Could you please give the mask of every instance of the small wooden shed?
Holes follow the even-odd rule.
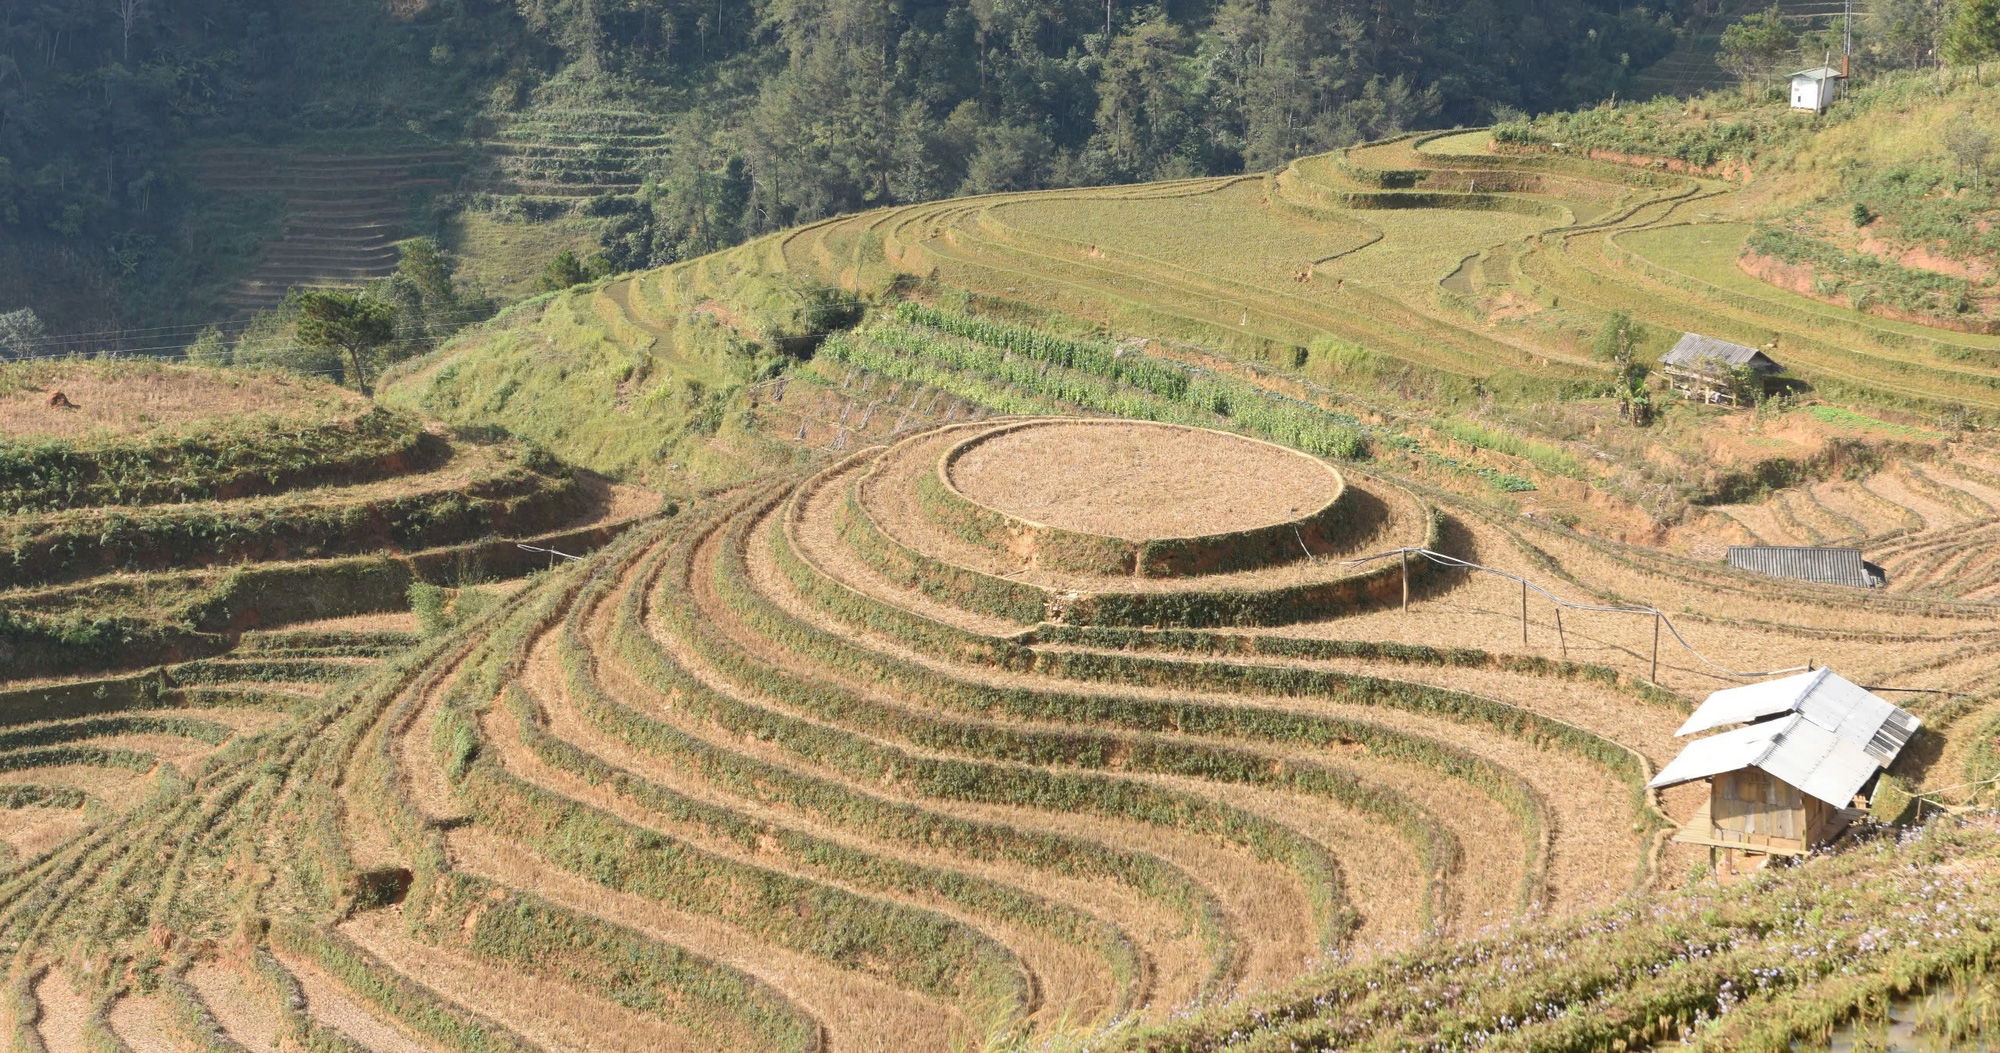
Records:
[[[1738,403],[1731,383],[1730,370],[1745,366],[1760,377],[1768,377],[1783,372],[1783,367],[1756,348],[1688,332],[1660,359],[1660,370],[1677,391],[1686,397],[1713,403],[1721,402]]]
[[[1865,814],[1866,797],[1880,771],[1892,763],[1922,723],[1916,717],[1827,669],[1714,692],[1675,734],[1686,737],[1737,723],[1744,726],[1694,741],[1649,783],[1661,789],[1705,778],[1710,783],[1709,800],[1674,837],[1675,842],[1709,846],[1713,871],[1724,880],[1759,870],[1775,857],[1797,857],[1836,840],[1852,822]]]
[[[1839,98],[1846,76],[1842,71],[1825,66],[1794,72],[1790,77],[1791,87],[1791,109],[1804,110],[1823,114],[1831,104]]]

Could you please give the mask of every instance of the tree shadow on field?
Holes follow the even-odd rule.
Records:
[[[1466,568],[1448,567],[1433,563],[1424,574],[1413,576],[1411,599],[1428,599],[1440,597],[1468,583],[1476,572]],[[1472,563],[1481,563],[1478,542],[1459,520],[1440,511],[1439,539],[1436,551]]]

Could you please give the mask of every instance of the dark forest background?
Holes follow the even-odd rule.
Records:
[[[196,147],[290,145],[319,151],[458,144],[475,155],[483,135],[525,111],[605,109],[656,115],[673,130],[637,207],[619,207],[600,266],[655,266],[771,229],[843,211],[969,192],[1131,181],[1265,169],[1299,155],[1412,128],[1470,124],[1592,103],[1630,90],[1632,73],[1673,48],[1684,0],[1168,0],[502,0],[0,0],[0,312],[33,306],[53,328],[180,322],[216,309],[194,291],[215,288],[270,232],[268,218],[204,191],[186,161]]]

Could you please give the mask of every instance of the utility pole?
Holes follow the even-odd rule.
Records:
[[[1106,0],[1106,22],[1105,35],[1107,54],[1109,49],[1112,33],[1113,5],[1114,0]]]
[[[1842,72],[1843,78],[1851,76],[1852,20],[1852,0],[1844,0],[1843,57],[1843,67]]]

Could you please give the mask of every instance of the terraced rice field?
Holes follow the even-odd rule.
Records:
[[[165,954],[156,993],[33,970],[75,942],[68,921],[23,942],[40,1027],[208,1027],[248,1046],[276,1032],[447,1049],[927,1049],[1092,1030],[1115,1018],[1164,1025],[1176,1011],[1237,996],[1266,1001],[1315,968],[1382,969],[1431,938],[1526,939],[1689,879],[1698,859],[1661,836],[1698,805],[1699,791],[1643,792],[1689,705],[1739,671],[1828,662],[1860,681],[1949,691],[1898,697],[1936,730],[1883,797],[1977,777],[2000,705],[2000,649],[1985,606],[1775,584],[1580,535],[1350,462],[1332,463],[1343,526],[1299,558],[1161,579],[1079,568],[1019,568],[1004,535],[973,529],[935,487],[944,453],[986,433],[987,470],[1032,482],[1067,456],[1062,423],[1004,416],[915,428],[706,498],[515,594],[477,621],[293,707],[256,750],[204,767],[186,801],[241,787],[273,805],[198,833],[153,913],[100,932],[213,934],[235,949],[219,956]],[[14,880],[22,893],[100,902],[122,858],[189,828],[143,805],[56,846]],[[855,387],[909,381],[862,351],[900,347],[913,377],[929,352],[971,366],[973,348],[1015,347],[1020,331],[913,311],[816,364]],[[1695,650],[1668,641],[1653,667],[1651,617],[1522,606],[1516,582],[1416,565],[1405,613],[1401,561],[1350,561],[1420,545],[1541,582],[1569,600],[1657,604]],[[1186,432],[1127,424],[1131,448],[1087,472],[1178,450]],[[1083,350],[1045,341],[1076,364],[1043,384],[1085,398]],[[1108,488],[1141,524],[1171,495]],[[1258,446],[1233,439],[1200,447],[1216,458],[1240,446],[1253,487]],[[196,666],[187,678],[230,676],[239,659]],[[972,489],[996,507],[1018,494]]]
[[[224,194],[273,198],[282,202],[283,230],[279,238],[263,246],[254,268],[223,296],[224,304],[244,312],[273,307],[294,287],[353,287],[394,272],[398,257],[394,243],[410,235],[416,195],[426,195],[448,187],[464,167],[464,157],[454,150],[414,149],[364,154],[312,154],[270,149],[231,148],[204,151],[191,167],[202,184]]]
[[[1042,583],[988,573],[1001,552],[938,523],[922,483],[941,447],[1021,420],[949,426],[716,496],[516,593],[475,624],[369,667],[355,635],[293,633],[254,638],[231,660],[167,670],[176,700],[298,697],[237,725],[176,795],[146,797],[64,838],[23,817],[24,845],[53,845],[10,879],[6,921],[22,934],[22,994],[52,1046],[77,1034],[213,1033],[249,1047],[278,1035],[335,1035],[370,1049],[927,1049],[1052,1032],[1283,987],[1319,962],[1380,962],[1433,936],[1476,937],[1531,918],[1589,916],[1633,892],[1681,884],[1695,861],[1659,836],[1697,804],[1688,792],[1643,793],[1691,699],[1725,680],[1676,647],[1650,680],[1644,620],[1571,612],[1561,632],[1538,606],[1521,643],[1513,582],[1424,572],[1402,611],[1400,563],[1333,569],[1345,558],[1423,541],[1594,599],[1635,592],[1669,608],[1696,647],[1737,664],[1778,664],[1811,648],[1859,679],[2000,676],[2000,653],[1983,619],[1883,598],[1839,600],[1812,589],[1749,590],[1724,573],[1694,573],[1342,467],[1341,499],[1357,511],[1343,547],[1256,573],[1179,579],[1180,617],[1129,626],[1104,598],[1133,587],[1131,577],[1074,573]],[[151,990],[34,964],[146,932],[171,945]],[[1301,618],[1243,620],[1240,593],[1281,591],[1331,574],[1361,586]],[[106,915],[132,862],[170,843],[164,891],[137,915]],[[182,973],[174,948],[205,933],[232,949]],[[87,725],[129,750],[167,725]],[[38,928],[22,910],[53,895],[83,905]],[[1943,766],[1980,702],[1944,726]],[[297,687],[331,662],[348,675],[315,692]]]
[[[978,198],[843,217],[555,300],[481,351],[419,363],[390,398],[460,415],[486,411],[449,400],[529,376],[504,399],[551,402],[539,420],[609,459],[659,436],[648,376],[742,397],[720,438],[740,459],[661,468],[703,481],[672,514],[632,523],[587,560],[556,565],[450,629],[414,641],[404,625],[326,624],[236,636],[230,652],[112,681],[20,684],[0,711],[0,836],[16,855],[0,882],[12,1028],[54,1049],[95,1045],[482,1051],[1000,1049],[1046,1042],[1141,1050],[1455,1047],[1481,1035],[1530,1049],[1635,1048],[1690,1029],[1713,1049],[1780,1049],[1912,978],[1945,977],[1990,953],[1994,840],[1977,822],[1900,841],[1863,832],[1847,850],[1727,892],[1699,885],[1705,856],[1665,840],[1704,800],[1700,787],[1645,791],[1690,707],[1714,689],[1806,666],[1831,666],[1922,716],[1927,728],[1876,790],[1876,818],[1904,816],[1914,794],[1971,805],[2000,770],[2000,630],[1993,629],[2000,458],[1978,435],[1928,427],[1912,408],[1948,403],[1983,413],[1980,341],[1910,333],[1672,270],[1723,231],[1689,227],[1735,189],[1656,171],[1497,155],[1477,133],[1379,143],[1247,178]],[[1671,545],[1569,527],[1543,508],[1613,506],[1652,483],[1593,443],[1484,416],[1498,401],[1547,408],[1606,379],[1586,337],[1609,310],[1767,344],[1815,385],[1881,397],[1799,408],[1761,432],[1713,415],[1717,446],[1855,439],[1863,453],[1745,501],[1698,504]],[[878,312],[771,379],[750,375],[701,334],[748,328],[731,283],[804,274],[872,293],[915,275],[919,300]],[[1739,574],[1697,543],[1858,543],[1890,572],[1887,591],[1843,590]],[[106,575],[92,597],[152,588],[185,605],[207,582]],[[11,594],[59,610],[82,594],[54,585]],[[1148,339],[1077,337],[1079,318]]]

